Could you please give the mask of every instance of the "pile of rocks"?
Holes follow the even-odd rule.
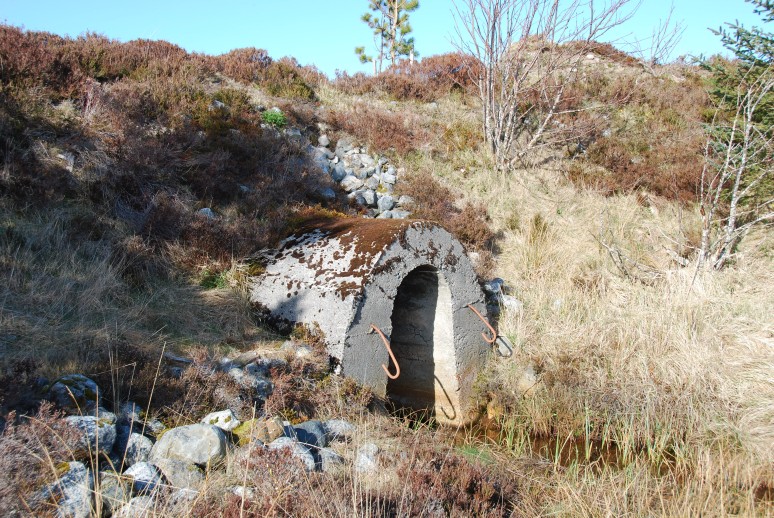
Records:
[[[72,458],[59,465],[57,481],[39,490],[33,499],[32,505],[56,501],[59,516],[89,517],[94,511],[98,497],[103,516],[140,516],[159,507],[159,498],[164,495],[165,509],[189,505],[198,495],[207,473],[226,470],[229,457],[235,461],[246,460],[258,450],[288,450],[287,462],[298,462],[299,470],[328,472],[344,468],[348,462],[331,447],[334,442],[354,449],[350,456],[353,469],[366,472],[377,468],[376,459],[379,449],[375,444],[366,444],[357,449],[349,445],[357,428],[345,420],[311,420],[294,425],[277,417],[263,417],[241,422],[231,408],[211,413],[198,423],[167,429],[160,421],[150,418],[136,403],[124,403],[116,414],[103,408],[99,388],[94,381],[80,374],[62,376],[51,385],[48,397],[71,415],[64,419],[79,432],[80,439],[72,448]],[[238,361],[228,360],[221,363],[223,369],[240,381],[254,386],[259,399],[271,392],[272,383],[265,375],[270,363],[282,360],[252,361],[241,367]],[[248,494],[252,489],[240,486],[223,489],[231,492]],[[92,467],[99,469],[96,477]]]
[[[365,148],[357,147],[349,138],[341,138],[337,141],[335,149],[331,152],[329,138],[324,134],[318,138],[318,147],[309,146],[308,151],[314,162],[323,172],[327,174],[344,190],[351,201],[367,209],[366,215],[370,217],[400,219],[408,218],[414,205],[414,201],[409,195],[393,196],[398,177],[403,171],[394,167],[385,156],[370,155]],[[335,199],[336,193],[332,188],[322,194],[329,199]]]

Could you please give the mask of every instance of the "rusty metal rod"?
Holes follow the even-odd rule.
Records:
[[[400,375],[400,368],[398,363],[393,353],[389,342],[382,331],[375,325],[371,323],[371,328],[379,334],[388,353],[390,358],[395,366],[396,371],[394,375],[390,373],[386,365],[382,364],[382,367],[387,375],[389,379],[397,379]]]
[[[483,322],[490,332],[493,337],[489,339],[485,333],[481,333],[484,340],[489,344],[494,344],[498,336],[496,331],[485,318],[471,303],[466,306],[471,309],[479,318]]]

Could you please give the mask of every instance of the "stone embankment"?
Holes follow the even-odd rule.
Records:
[[[79,438],[69,459],[51,459],[57,466],[58,480],[38,490],[29,504],[34,510],[56,502],[57,516],[90,517],[96,511],[98,498],[102,516],[132,517],[159,510],[162,500],[164,512],[184,511],[199,495],[207,478],[221,472],[224,476],[241,461],[247,461],[259,451],[279,450],[288,452],[275,458],[307,471],[329,472],[340,469],[375,470],[379,447],[371,442],[356,446],[353,439],[357,426],[342,419],[313,420],[292,424],[278,416],[262,416],[240,421],[234,410],[228,408],[210,413],[199,422],[169,429],[133,402],[125,402],[114,413],[103,407],[102,392],[95,382],[84,375],[74,374],[60,377],[49,386],[48,398],[69,415],[64,419],[78,432]],[[239,384],[251,388],[258,407],[274,390],[269,367],[286,360],[255,357],[248,363],[225,359],[215,368],[227,373]],[[223,491],[241,495],[251,494],[249,485],[226,485]],[[296,355],[310,354],[304,345],[293,344]],[[170,367],[170,373],[176,376],[178,367]]]
[[[410,217],[414,202],[410,195],[395,196],[394,191],[398,178],[404,171],[393,166],[386,157],[369,154],[366,148],[357,146],[348,138],[340,138],[337,142],[335,148],[331,151],[329,138],[324,134],[318,138],[318,147],[310,145],[306,149],[316,165],[345,191],[352,202],[366,209],[366,216],[377,218],[404,219]],[[335,199],[337,195],[332,187],[322,193],[327,199]]]

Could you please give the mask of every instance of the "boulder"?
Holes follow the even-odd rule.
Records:
[[[381,183],[384,185],[393,185],[396,183],[397,179],[396,175],[388,172],[381,174]]]
[[[320,460],[320,469],[324,472],[330,472],[335,471],[344,466],[344,459],[337,453],[331,449],[327,448],[322,448],[317,452]]]
[[[343,159],[346,153],[354,149],[353,143],[347,138],[343,137],[338,140],[336,145],[335,150],[336,155]]]
[[[99,494],[101,499],[102,515],[107,516],[114,514],[117,510],[131,499],[132,493],[128,483],[117,473],[112,471],[100,472]]]
[[[153,464],[146,462],[140,462],[130,467],[124,472],[124,476],[132,478],[132,485],[134,492],[141,494],[151,493],[162,485],[163,481],[159,472]]]
[[[146,518],[154,515],[154,510],[156,506],[154,499],[149,496],[139,496],[133,498],[126,504],[119,509],[115,514],[115,518]]]
[[[79,458],[87,458],[91,456],[97,451],[108,453],[113,449],[116,439],[116,435],[115,418],[114,414],[110,413],[108,417],[82,416],[69,416],[65,418],[66,422],[75,428],[80,432],[80,437],[77,445],[74,445],[74,454]]]
[[[338,419],[332,419],[324,422],[322,424],[326,434],[327,442],[342,441],[346,441],[352,438],[357,429],[356,426],[344,420]]]
[[[375,191],[370,189],[362,191],[362,196],[364,200],[366,205],[372,207],[376,205],[377,199]]]
[[[325,187],[321,189],[320,189],[319,193],[322,198],[327,201],[335,201],[336,197],[336,192],[330,187]]]
[[[273,450],[279,450],[284,449],[289,450],[292,456],[302,462],[306,471],[314,471],[316,468],[316,463],[314,457],[308,448],[300,443],[296,440],[289,437],[279,437],[270,443],[268,447]]]
[[[361,472],[374,472],[378,467],[377,456],[380,450],[376,444],[372,443],[367,443],[358,448],[355,464],[356,471]]]
[[[168,431],[154,444],[151,454],[151,463],[163,458],[177,460],[187,463],[205,466],[218,464],[224,460],[227,452],[227,439],[223,431],[216,426],[205,424],[193,424],[172,429]]]
[[[125,466],[130,466],[142,462],[146,462],[149,460],[151,451],[154,443],[148,438],[138,433],[131,433],[128,437],[126,443],[126,449],[122,452],[118,452],[122,458]]]
[[[243,369],[234,367],[228,370],[228,374],[243,387],[251,389],[255,392],[255,398],[264,400],[270,396],[273,390],[273,383],[263,375],[261,369],[255,368],[252,371],[249,367],[253,364],[249,364]]]
[[[296,437],[300,443],[316,448],[324,448],[327,444],[327,438],[326,431],[322,423],[318,420],[311,420],[298,424],[293,427]]]
[[[153,462],[154,465],[170,485],[177,488],[194,489],[198,488],[204,480],[204,476],[200,469],[195,465],[176,460],[160,458]]]
[[[348,192],[351,192],[361,188],[363,185],[363,181],[353,175],[349,174],[343,178],[340,183],[341,187]]]
[[[49,503],[56,500],[56,515],[61,517],[74,518],[89,518],[92,514],[93,481],[90,470],[81,462],[68,462],[61,466],[63,472],[57,481],[45,487],[34,500]]]
[[[48,398],[58,406],[69,413],[83,414],[92,412],[99,406],[101,398],[101,391],[94,381],[81,374],[72,374],[58,378],[51,386],[48,393]]]
[[[390,212],[392,213],[392,218],[395,219],[408,219],[411,214],[411,212],[403,210],[398,209],[394,209]]]
[[[336,182],[340,182],[344,180],[348,174],[344,164],[340,163],[336,163],[331,172],[331,178]]]
[[[365,180],[364,182],[364,186],[369,189],[375,191],[379,186],[381,177],[378,175],[373,175]]]
[[[327,135],[323,134],[318,137],[318,145],[321,146],[326,147],[330,144],[330,140]]]
[[[211,208],[207,207],[199,209],[196,213],[196,214],[204,217],[207,219],[212,220],[216,218],[216,216],[214,212]]]
[[[231,432],[241,424],[232,410],[228,409],[225,410],[211,413],[204,417],[201,422],[207,424],[213,425],[227,432]]]

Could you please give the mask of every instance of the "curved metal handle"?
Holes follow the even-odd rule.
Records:
[[[485,325],[488,329],[492,336],[492,338],[488,338],[486,334],[482,333],[481,334],[483,338],[488,344],[492,345],[496,341],[498,336],[496,331],[489,323],[481,314],[471,303],[466,306],[471,309],[479,318]]]
[[[386,365],[382,364],[382,367],[387,375],[389,379],[397,379],[400,375],[400,368],[398,363],[393,353],[389,342],[383,333],[378,327],[371,323],[371,328],[378,333],[381,338],[388,353],[390,358],[395,366],[396,372],[394,375],[390,373]]]

